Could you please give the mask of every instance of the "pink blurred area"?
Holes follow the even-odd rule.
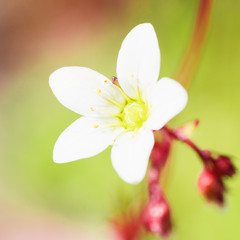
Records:
[[[62,48],[67,45],[70,45],[72,41],[78,39],[81,44],[87,45],[90,38],[95,37],[105,29],[112,22],[114,18],[124,18],[126,13],[127,5],[132,1],[122,0],[47,0],[38,1],[34,0],[9,0],[7,1],[1,1],[0,22],[0,71],[2,75],[14,70],[23,65],[27,61],[34,59],[39,55],[47,52]]]
[[[43,212],[39,212],[35,210],[22,207],[20,208],[9,204],[5,202],[1,202],[1,206],[0,211],[1,211],[0,224],[0,239],[3,240],[93,240],[114,239],[111,233],[106,230],[100,229],[96,227],[91,226],[91,229],[87,228],[84,224],[84,226],[79,223],[75,223],[69,220]]]
[[[122,0],[36,0],[11,0],[5,1],[1,0],[0,5],[1,9],[0,14],[0,78],[1,90],[3,89],[3,85],[13,81],[12,75],[20,69],[37,60],[43,55],[50,55],[57,51],[62,51],[77,43],[83,48],[91,44],[91,39],[96,39],[110,26],[115,18],[122,19],[126,18],[126,13],[127,5],[132,1]],[[53,216],[46,213],[38,212],[34,209],[25,209],[25,206],[13,206],[7,201],[0,200],[0,240],[77,240],[81,239],[88,240],[114,239],[108,236],[111,233],[102,229],[90,229],[78,222],[76,223],[58,216]]]

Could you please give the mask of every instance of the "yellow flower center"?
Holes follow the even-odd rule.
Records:
[[[113,86],[119,89],[125,99],[125,103],[119,102],[114,98],[112,98],[104,94],[101,89],[96,89],[97,93],[112,104],[116,106],[120,109],[120,113],[117,114],[113,112],[106,111],[106,113],[110,114],[117,117],[120,121],[121,122],[110,124],[113,127],[121,127],[125,128],[126,131],[136,131],[140,129],[143,125],[143,124],[147,119],[149,115],[149,111],[151,108],[151,104],[150,106],[145,102],[141,99],[140,93],[138,91],[138,97],[137,99],[133,99],[128,96],[124,92],[120,87],[113,84],[112,86]],[[91,111],[95,111],[95,108],[91,107],[90,108]],[[94,124],[94,128],[98,128],[98,124]],[[104,83],[108,83],[108,81],[104,79]],[[133,75],[130,76],[133,77]]]
[[[143,102],[139,102],[133,101],[132,102],[128,102],[125,106],[121,114],[121,118],[123,127],[127,130],[132,131],[136,130],[142,127],[143,123],[147,120],[148,114],[148,109],[147,105]]]

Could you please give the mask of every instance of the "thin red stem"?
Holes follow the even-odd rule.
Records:
[[[193,75],[195,71],[201,55],[204,43],[206,38],[209,22],[212,7],[213,3],[213,0],[200,0],[194,29],[190,44],[188,45],[190,46],[187,51],[187,53],[180,67],[175,76],[175,79],[179,81],[183,86],[187,88]]]
[[[178,132],[169,128],[166,126],[164,126],[162,130],[163,131],[170,135],[173,139],[178,140],[186,144],[192,148],[199,156],[203,163],[204,164],[211,163],[212,161],[212,159],[210,155],[209,151],[206,151],[201,149],[192,141],[188,138],[183,137],[180,133],[179,135]]]

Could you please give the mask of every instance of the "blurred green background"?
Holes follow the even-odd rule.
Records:
[[[137,198],[146,190],[145,183],[131,186],[121,180],[112,167],[110,159],[110,148],[95,157],[60,165],[52,162],[52,151],[56,140],[62,131],[79,116],[61,105],[51,91],[48,82],[49,75],[55,70],[63,66],[85,66],[93,69],[110,78],[116,74],[116,62],[121,43],[126,35],[135,25],[145,22],[152,22],[157,34],[161,52],[161,68],[160,77],[166,76],[173,77],[180,64],[189,43],[193,28],[198,4],[198,0],[171,0],[93,1],[17,1],[12,0],[8,3],[0,3],[6,12],[0,16],[1,53],[0,70],[1,84],[0,95],[0,210],[0,237],[5,240],[16,239],[45,239],[62,239],[54,234],[60,230],[70,232],[80,229],[80,233],[73,236],[67,235],[64,239],[113,239],[107,226],[108,219],[133,199]],[[203,148],[219,151],[233,156],[236,166],[240,167],[239,160],[240,150],[240,43],[240,2],[236,0],[214,2],[208,33],[199,64],[188,90],[189,100],[187,108],[170,123],[173,127],[195,119],[200,119],[200,127],[196,130],[193,140]],[[183,240],[223,240],[240,239],[240,179],[238,175],[226,183],[229,189],[226,199],[226,206],[223,210],[208,205],[198,192],[195,184],[202,167],[199,159],[188,147],[180,143],[175,143],[170,174],[166,191],[167,196],[171,205],[174,224],[174,232],[170,239]],[[32,233],[34,237],[29,237],[29,227],[33,225],[42,226]],[[52,235],[36,236],[45,233],[46,226],[53,226],[49,231]],[[148,239],[159,239],[148,235]],[[65,228],[70,225],[70,230]]]

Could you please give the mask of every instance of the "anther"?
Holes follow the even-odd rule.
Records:
[[[101,89],[97,89],[97,93],[100,94],[102,92]]]
[[[98,128],[100,126],[98,124],[94,124],[93,126],[94,128]]]

